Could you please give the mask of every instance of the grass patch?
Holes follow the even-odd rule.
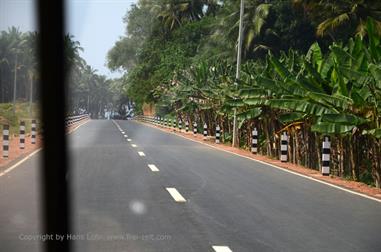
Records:
[[[4,124],[10,124],[10,136],[18,136],[19,130],[20,121],[25,121],[26,127],[26,133],[29,133],[31,130],[31,123],[32,119],[39,119],[39,108],[38,104],[32,104],[32,110],[30,114],[29,107],[29,103],[16,103],[16,108],[14,113],[13,110],[13,103],[0,103],[0,134],[2,137],[2,129]],[[38,123],[37,126],[39,129]]]

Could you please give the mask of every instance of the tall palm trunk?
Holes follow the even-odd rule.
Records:
[[[13,113],[17,112],[16,111],[16,99],[17,83],[17,70],[18,56],[16,52],[15,64],[14,69],[14,80],[13,97]]]
[[[29,102],[29,114],[31,118],[32,116],[32,111],[33,95],[33,77],[34,76],[30,75],[30,87]]]

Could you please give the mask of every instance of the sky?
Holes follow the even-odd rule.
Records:
[[[119,77],[122,73],[114,72],[110,72],[106,66],[106,57],[108,51],[121,36],[125,35],[125,25],[122,20],[131,4],[136,3],[138,0],[66,0],[66,15],[67,13],[66,26],[67,31],[74,36],[75,40],[79,41],[84,50],[80,55],[95,69],[97,69],[99,74],[103,74],[109,77]],[[27,31],[36,30],[35,14],[35,8],[36,0],[0,0],[0,30],[5,30],[11,26],[16,26],[22,31]]]

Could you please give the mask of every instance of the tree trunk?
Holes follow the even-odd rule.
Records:
[[[33,76],[30,76],[30,89],[29,104],[29,114],[32,119],[32,115],[33,117],[32,113],[34,111],[32,111],[33,95]]]
[[[16,111],[16,103],[17,95],[16,97],[17,87],[17,67],[18,57],[16,52],[16,56],[14,70],[14,78],[13,95],[13,113],[17,112]]]

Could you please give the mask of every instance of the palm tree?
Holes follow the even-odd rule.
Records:
[[[334,32],[343,27],[347,26],[351,27],[355,34],[363,36],[367,33],[366,24],[368,17],[375,19],[376,32],[381,36],[381,2],[377,0],[338,0],[334,1],[326,0],[293,0],[295,5],[303,6],[313,20],[314,20],[318,23],[317,27],[316,34],[321,37],[328,35],[334,38]]]
[[[262,1],[246,1],[243,22],[244,22],[243,39],[243,52],[245,57],[252,53],[262,49],[268,50],[273,46],[266,43],[265,44],[263,39],[267,36],[276,36],[275,32],[270,27],[268,24],[268,20],[271,12],[271,4],[267,3],[262,3]],[[217,25],[216,23],[215,31],[211,38],[225,48],[222,52],[232,51],[236,44],[239,25],[239,1],[234,2],[227,2],[224,6],[223,4],[221,15],[219,15]],[[227,45],[230,49],[226,48]]]
[[[7,33],[2,33],[7,37],[8,37],[9,46],[8,48],[11,53],[10,58],[11,56],[14,60],[14,68],[13,89],[13,112],[15,113],[16,106],[17,92],[17,72],[18,70],[21,66],[19,60],[19,55],[24,51],[26,42],[25,34],[21,33],[18,28],[12,27],[10,28],[9,28]]]
[[[151,7],[151,11],[161,20],[164,25],[165,29],[170,31],[174,29],[184,23],[189,21],[193,21],[201,19],[204,14],[203,9],[205,5],[204,0],[163,0],[158,3],[157,2],[145,3]]]
[[[84,75],[87,77],[85,77],[87,89],[87,110],[90,114],[91,109],[91,105],[90,107],[92,93],[96,84],[96,74],[97,70],[92,68],[91,66],[87,65],[84,70]]]
[[[64,51],[66,62],[66,67],[67,67],[66,71],[69,71],[71,67],[77,64],[81,64],[82,59],[81,59],[80,55],[80,51],[83,51],[83,48],[81,47],[79,42],[74,40],[74,36],[69,34],[66,34],[64,38]]]
[[[28,41],[28,45],[26,46],[26,50],[25,54],[26,54],[25,64],[27,67],[27,72],[30,84],[29,91],[29,112],[31,118],[32,116],[32,108],[33,98],[34,82],[37,78],[38,74],[37,65],[38,67],[38,61],[37,57],[36,52],[37,41],[39,36],[37,32],[28,32],[26,36],[26,40]]]

